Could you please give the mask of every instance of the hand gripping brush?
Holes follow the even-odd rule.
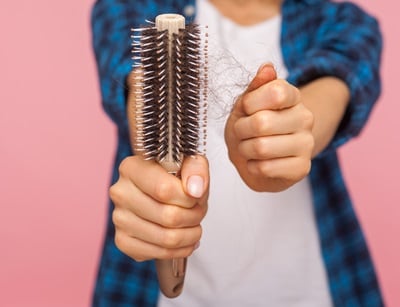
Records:
[[[207,106],[207,43],[206,34],[199,25],[192,24],[186,26],[184,17],[176,14],[163,14],[156,17],[155,25],[133,30],[133,85],[132,90],[135,101],[134,118],[135,124],[133,136],[135,152],[144,156],[145,159],[154,159],[164,167],[168,172],[178,176],[184,157],[205,153]],[[186,270],[187,258],[167,260],[156,260],[156,268],[161,291],[169,298],[178,296],[182,291]]]

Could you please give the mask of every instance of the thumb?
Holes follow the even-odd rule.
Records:
[[[255,76],[248,86],[245,92],[249,92],[254,90],[267,83],[276,79],[277,77],[276,71],[274,67],[271,63],[267,63],[260,66]]]
[[[200,155],[186,157],[182,164],[181,171],[181,177],[183,185],[184,191],[191,196],[197,198],[201,198],[205,194],[208,189],[209,181],[209,170],[208,161],[205,157]]]
[[[234,106],[230,115],[230,119],[235,121],[237,119],[245,115],[245,113],[243,109],[243,105],[242,100],[243,96],[250,92],[255,90],[267,83],[276,79],[277,77],[276,71],[272,63],[267,63],[260,66],[255,76],[249,84],[247,88],[244,92],[239,98],[234,105]]]

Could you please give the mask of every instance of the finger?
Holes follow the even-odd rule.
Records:
[[[165,259],[184,258],[190,256],[197,247],[199,243],[194,244],[193,246],[189,246],[181,248],[173,249],[165,248],[149,243],[143,241],[139,239],[133,238],[122,232],[117,231],[115,237],[115,243],[119,250],[137,261],[144,261],[152,259]]]
[[[160,203],[142,192],[128,180],[124,180],[118,182],[110,188],[110,196],[116,207],[124,208],[141,218],[168,228],[179,228],[192,227],[200,224],[207,211],[207,206],[196,205],[192,208],[188,209],[177,206]]]
[[[286,81],[282,79],[278,79],[263,85],[256,90],[243,95],[242,100],[242,107],[245,114],[250,115],[262,110],[279,110],[292,107],[300,102],[300,94],[299,90],[295,87],[291,85]]]
[[[134,157],[129,157],[123,160],[119,167],[120,176],[127,178],[141,191],[157,201],[161,203],[169,204],[189,208],[193,207],[197,202],[198,200],[190,196],[184,192],[181,181],[180,179],[164,170],[159,164],[153,161],[146,161],[142,158],[138,156],[132,156]]]
[[[257,72],[255,77],[252,80],[248,86],[245,92],[249,92],[254,90],[266,83],[276,79],[277,77],[276,71],[272,64],[271,63],[268,63],[261,65]]]
[[[200,239],[202,233],[201,226],[197,225],[193,227],[183,228],[166,228],[154,223],[144,220],[127,210],[116,208],[113,212],[112,218],[115,226],[118,230],[123,232],[129,236],[164,248],[178,248],[190,246],[196,244]]]
[[[249,139],[240,142],[238,148],[240,154],[247,160],[263,160],[304,155],[306,156],[310,154],[312,150],[314,141],[311,134],[304,133],[300,134],[291,134],[275,136],[261,137]]]
[[[193,197],[197,198],[201,198],[205,195],[208,190],[209,182],[209,168],[208,161],[205,157],[200,155],[196,155],[185,158],[181,170],[181,176],[184,189],[187,193]]]
[[[207,206],[197,205],[189,209],[178,206],[172,205],[162,204],[154,201],[150,199],[146,202],[140,203],[143,205],[137,206],[132,206],[132,212],[144,219],[151,222],[155,223],[164,227],[173,228],[182,228],[193,227],[200,224],[205,215],[207,211]]]
[[[265,110],[254,113],[250,116],[239,118],[234,125],[234,130],[238,139],[242,140],[255,137],[275,135],[288,134],[292,133],[299,129],[303,124],[303,119],[300,114],[296,114],[289,109],[285,109],[277,111]]]
[[[252,160],[248,161],[247,166],[249,172],[253,175],[261,178],[274,179],[278,179],[296,182],[300,180],[306,176],[309,172],[311,167],[311,160],[305,157],[300,157],[291,157],[281,158],[266,160]]]

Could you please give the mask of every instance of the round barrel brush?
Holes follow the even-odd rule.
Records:
[[[194,24],[186,25],[184,17],[177,14],[163,14],[156,17],[155,24],[138,29],[133,29],[133,85],[131,89],[135,100],[134,115],[135,126],[132,137],[135,154],[140,154],[146,159],[153,159],[162,165],[166,171],[178,176],[184,157],[205,153],[207,106],[207,35],[201,26]],[[178,296],[182,292],[186,270],[187,258],[167,260],[156,260],[156,268],[161,291],[169,298]]]

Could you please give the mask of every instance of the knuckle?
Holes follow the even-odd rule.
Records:
[[[309,134],[308,138],[307,138],[305,147],[310,154],[313,150],[315,145],[315,140],[312,134]]]
[[[127,238],[125,234],[117,229],[115,233],[114,240],[114,242],[117,248],[121,251],[125,253],[126,253],[127,249],[127,244],[126,242]]]
[[[115,226],[118,226],[120,227],[125,224],[123,223],[125,222],[124,215],[121,210],[115,209],[114,209],[112,213],[112,221]]]
[[[304,125],[307,129],[311,130],[314,124],[314,116],[312,112],[308,109],[305,106],[304,108],[303,117],[303,121]]]
[[[112,185],[109,189],[109,195],[114,205],[120,205],[123,201],[123,194],[118,182],[116,184]]]
[[[255,161],[248,161],[247,164],[247,170],[249,174],[253,176],[257,176],[258,175],[256,163]]]
[[[156,183],[155,188],[155,197],[160,200],[164,202],[168,202],[169,198],[170,200],[172,196],[172,191],[173,187],[171,183],[166,181],[160,181]]]
[[[271,161],[264,161],[257,163],[258,165],[258,172],[264,177],[273,179],[278,177],[276,169]]]
[[[268,146],[268,142],[267,138],[258,138],[254,140],[254,147],[253,149],[257,157],[261,158],[263,157],[267,157],[268,155],[269,147],[271,146]]]
[[[132,163],[132,157],[127,157],[123,159],[119,165],[118,169],[120,176],[125,177],[126,177],[129,168],[131,163]]]
[[[240,96],[240,102],[242,106],[244,111],[246,114],[250,114],[251,112],[249,95],[247,94],[243,94],[245,95]]]
[[[115,226],[120,225],[120,214],[118,212],[119,210],[114,209],[112,212],[112,217],[111,215],[112,221],[112,222]]]
[[[288,93],[285,89],[286,87],[286,83],[285,81],[281,79],[278,79],[274,81],[276,82],[271,83],[271,90],[272,94],[275,99],[276,107],[279,107],[282,103],[288,99]]]
[[[269,121],[268,117],[267,112],[257,112],[254,117],[253,124],[253,129],[257,134],[258,135],[263,135],[267,133],[268,131],[269,125]]]
[[[240,124],[240,120],[239,120],[235,122],[232,127],[233,127],[233,133],[236,138],[241,139],[242,137],[242,128]]]
[[[178,227],[181,225],[182,219],[181,215],[179,213],[179,208],[175,206],[164,206],[163,210],[161,220],[162,218],[162,225],[168,227]]]
[[[182,241],[181,237],[176,230],[173,230],[171,229],[164,232],[163,240],[163,246],[170,248],[178,248],[180,245]]]

